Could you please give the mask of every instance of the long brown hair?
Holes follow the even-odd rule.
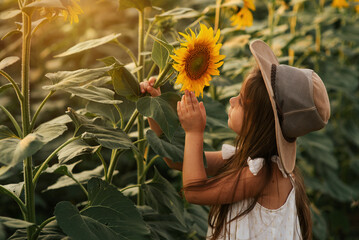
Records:
[[[265,173],[259,186],[259,190],[253,195],[247,208],[242,210],[239,214],[228,220],[227,216],[231,209],[232,205],[230,204],[212,205],[210,211],[208,221],[209,226],[211,226],[212,230],[211,240],[216,240],[222,233],[225,237],[228,231],[227,227],[228,223],[245,215],[252,211],[263,192],[273,175],[273,171],[271,161],[271,156],[278,154],[276,144],[274,115],[266,88],[259,68],[255,67],[246,78],[242,87],[241,94],[241,103],[243,108],[244,116],[240,133],[237,137],[236,142],[237,151],[230,159],[226,160],[225,164],[219,171],[217,175],[209,180],[215,181],[236,172],[240,174],[247,165],[247,161],[248,157],[254,158],[261,157],[265,159],[264,169]],[[304,183],[297,169],[294,171],[295,177],[296,204],[298,216],[300,223],[303,239],[311,239],[312,228],[309,207],[309,201],[305,192]],[[234,188],[238,187],[238,177]],[[233,191],[233,199],[235,192]]]

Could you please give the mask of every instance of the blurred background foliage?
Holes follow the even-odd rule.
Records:
[[[210,148],[218,150],[224,142],[233,143],[234,134],[226,127],[227,116],[224,110],[227,106],[229,98],[239,93],[243,79],[254,62],[249,51],[248,44],[252,39],[260,38],[270,44],[281,63],[315,70],[323,80],[328,90],[331,106],[331,118],[326,128],[298,139],[297,163],[302,170],[310,199],[314,223],[314,239],[358,239],[359,235],[359,70],[359,14],[356,10],[357,1],[348,1],[349,6],[344,8],[333,7],[330,0],[296,0],[276,1],[256,0],[256,9],[253,13],[253,26],[238,30],[230,24],[230,17],[237,12],[242,5],[235,6],[226,1],[228,7],[222,8],[219,25],[222,35],[222,54],[227,56],[219,77],[213,79],[211,88],[206,88],[204,100],[208,115],[205,138]],[[32,113],[47,94],[41,87],[50,83],[45,74],[51,72],[104,66],[98,59],[113,56],[128,64],[131,60],[126,53],[111,43],[67,57],[53,58],[79,42],[102,37],[114,33],[122,33],[118,40],[136,53],[137,49],[137,26],[138,14],[135,9],[118,10],[118,0],[80,0],[83,13],[78,24],[71,24],[60,19],[54,20],[51,24],[45,23],[33,37],[32,50],[31,71]],[[215,0],[180,0],[176,1],[152,0],[152,4],[160,8],[148,9],[146,13],[148,27],[156,14],[178,7],[191,9],[174,17],[162,17],[152,29],[153,33],[161,31],[169,42],[177,41],[177,31],[184,31],[187,26],[195,26],[200,21],[214,27],[215,9]],[[69,200],[75,204],[83,202],[86,198],[77,186],[44,191],[46,187],[57,181],[58,177],[48,174],[38,185],[36,199],[37,218],[41,221],[51,216],[57,203],[62,200]],[[68,106],[74,109],[100,109],[100,107],[64,92],[56,92],[45,107],[44,113],[39,116],[39,122],[44,122],[64,114]],[[119,162],[117,168],[118,172],[114,177],[114,186],[123,187],[136,182],[136,164],[131,152],[126,152]],[[0,41],[0,59],[10,56],[21,56],[21,34],[15,34]],[[179,193],[181,186],[181,177],[179,172],[170,169],[160,160],[156,160],[156,166],[162,176],[171,182]],[[0,93],[0,104],[6,107],[20,121],[20,108],[14,104],[16,97],[11,90],[5,90]],[[0,195],[0,215],[21,218],[21,214],[10,198]],[[69,136],[65,135],[48,144],[47,149],[36,154],[33,158],[37,165]],[[83,161],[75,167],[74,173],[94,168],[97,164],[97,156],[88,154],[80,157]],[[12,20],[0,20],[0,37],[4,36],[10,30],[16,28]],[[2,0],[0,4],[0,15],[8,10],[17,8],[17,0]],[[20,75],[20,62],[6,69],[19,83]],[[134,108],[134,104],[128,101],[120,106],[127,119]],[[198,224],[203,227],[198,237],[205,235],[206,217],[205,211],[198,218]],[[21,180],[20,174],[10,178],[2,179],[1,184],[13,183]],[[11,126],[6,114],[0,113],[0,125]],[[3,228],[0,224],[0,236],[11,236],[13,229]],[[168,84],[163,87],[162,92],[177,90]],[[153,42],[150,38],[146,50],[151,51]],[[6,83],[5,78],[0,78],[0,86]],[[155,174],[151,169],[149,176]],[[129,197],[135,193],[127,192]],[[149,154],[155,155],[151,150]]]

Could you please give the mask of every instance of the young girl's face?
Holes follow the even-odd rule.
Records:
[[[228,124],[229,128],[230,128],[239,135],[242,127],[243,121],[243,108],[242,103],[241,94],[237,95],[239,96],[233,97],[229,100],[230,106],[228,113]]]

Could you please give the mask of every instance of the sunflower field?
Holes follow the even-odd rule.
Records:
[[[233,144],[236,135],[227,126],[228,100],[239,93],[242,81],[255,62],[249,51],[249,42],[260,38],[270,45],[282,64],[314,69],[321,77],[328,91],[331,107],[331,117],[325,129],[299,138],[297,142],[297,164],[302,171],[311,205],[314,239],[359,239],[359,0],[81,0],[0,0],[0,239],[140,239],[206,239],[208,207],[188,203],[182,195],[181,172],[168,168],[162,157],[170,158],[175,162],[182,162],[184,145],[184,131],[180,126],[176,110],[176,105],[185,89],[192,90],[205,106],[207,114],[204,150],[220,150],[223,143]],[[160,87],[162,95],[154,97],[140,91],[140,82],[146,81],[152,76],[156,77],[155,88]],[[152,118],[158,122],[163,134],[159,137],[149,127],[147,118]]]

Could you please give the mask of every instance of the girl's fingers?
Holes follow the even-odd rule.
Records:
[[[197,99],[194,93],[195,92],[190,92],[190,94],[193,106],[195,111],[199,108],[199,104]]]
[[[150,77],[150,79],[148,81],[151,87],[152,86],[153,86],[156,80],[156,78],[154,77]]]
[[[184,114],[188,112],[188,109],[186,101],[186,97],[184,94],[182,97],[181,104],[181,108],[182,114]]]
[[[189,110],[193,110],[192,111],[194,110],[192,101],[191,94],[188,90],[185,90],[185,98],[187,106],[188,111]]]

